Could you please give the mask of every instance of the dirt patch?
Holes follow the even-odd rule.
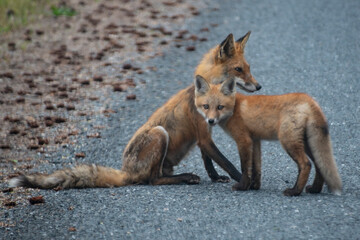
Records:
[[[198,2],[196,7],[189,0],[167,1],[126,0],[120,1],[96,1],[70,0],[60,3],[75,10],[78,14],[72,17],[52,17],[46,18],[22,30],[0,37],[0,118],[0,179],[4,181],[20,172],[30,170],[35,164],[43,162],[42,155],[56,151],[64,144],[71,144],[80,132],[75,125],[97,114],[110,115],[113,110],[104,108],[96,111],[92,108],[93,103],[105,101],[107,91],[123,92],[139,84],[146,84],[145,80],[140,82],[138,77],[146,71],[156,71],[156,67],[143,69],[138,63],[160,55],[169,44],[175,42],[175,46],[192,52],[196,49],[188,42],[206,41],[205,36],[208,28],[201,29],[196,33],[191,33],[181,27],[186,19],[200,14]],[[131,101],[137,98],[135,94],[125,94],[124,101]],[[87,137],[92,138],[101,137],[99,133],[92,133]],[[7,200],[8,205],[12,207],[11,200]],[[76,157],[83,157],[80,152]]]

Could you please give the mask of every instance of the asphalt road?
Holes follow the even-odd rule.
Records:
[[[40,191],[46,200],[46,204],[3,209],[0,219],[14,219],[16,227],[0,228],[0,237],[6,239],[205,239],[360,239],[360,167],[359,163],[360,123],[360,99],[359,94],[360,64],[360,1],[319,0],[315,1],[276,0],[272,1],[224,1],[204,0],[207,6],[202,9],[200,16],[190,20],[182,27],[194,32],[213,23],[219,24],[209,32],[207,42],[197,43],[195,52],[188,52],[172,46],[163,56],[149,61],[146,65],[157,67],[158,71],[145,73],[142,77],[147,83],[132,90],[139,98],[135,102],[123,101],[124,97],[114,93],[108,104],[112,109],[122,109],[108,118],[95,119],[83,124],[83,129],[99,124],[108,126],[101,133],[102,139],[86,139],[86,132],[78,145],[61,150],[49,158],[50,163],[33,170],[53,170],[61,167],[63,161],[71,163],[89,162],[120,168],[122,150],[136,129],[142,125],[155,109],[164,103],[170,96],[191,83],[194,69],[204,53],[211,47],[220,42],[231,32],[238,38],[251,29],[252,34],[247,45],[246,57],[252,68],[253,75],[263,86],[259,94],[279,94],[291,92],[306,92],[318,101],[328,119],[334,152],[344,187],[343,195],[339,197],[329,194],[325,188],[319,195],[303,194],[299,197],[284,197],[281,190],[293,185],[297,174],[296,166],[276,142],[264,143],[262,147],[263,165],[262,187],[260,191],[232,192],[231,187],[234,182],[223,184],[211,182],[206,173],[197,148],[176,168],[176,173],[191,172],[198,174],[202,179],[200,185],[156,186],[133,186],[111,189],[93,189],[58,191]],[[240,169],[240,164],[235,145],[219,128],[214,128],[214,139],[220,150]],[[79,160],[73,158],[74,152],[85,151],[87,158]],[[312,169],[310,182],[315,174]]]

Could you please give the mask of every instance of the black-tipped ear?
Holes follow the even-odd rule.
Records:
[[[227,79],[226,81],[222,83],[221,90],[221,92],[225,95],[232,95],[235,91],[235,80],[233,79]]]
[[[198,75],[197,75],[195,79],[195,93],[198,94],[203,94],[207,93],[207,92],[210,88],[209,84],[207,82],[202,76]]]
[[[245,35],[237,40],[236,43],[240,44],[240,47],[243,51],[244,49],[246,44],[250,36],[251,32],[252,31],[248,31]]]
[[[232,33],[230,33],[227,37],[220,45],[219,53],[219,57],[220,59],[224,59],[224,58],[233,56],[235,53],[235,43],[234,38]]]

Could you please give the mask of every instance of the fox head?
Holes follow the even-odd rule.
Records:
[[[253,92],[261,89],[261,86],[252,75],[250,70],[250,66],[247,62],[244,56],[244,52],[245,46],[249,38],[251,32],[250,31],[242,37],[235,41],[233,34],[229,34],[226,39],[221,42],[221,44],[212,49],[209,53],[205,55],[203,59],[195,71],[195,75],[200,75],[213,84],[221,83],[228,79],[233,79],[238,87],[248,92]]]
[[[195,105],[198,111],[205,119],[207,123],[211,126],[213,126],[232,116],[235,104],[235,82],[232,78],[225,81],[221,84],[209,84],[201,75],[197,75],[195,79]]]

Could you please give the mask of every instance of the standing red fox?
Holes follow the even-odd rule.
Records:
[[[196,84],[195,105],[210,125],[217,124],[216,119],[222,119],[223,115],[221,103],[226,102],[229,106],[233,100],[234,108],[233,115],[218,123],[236,142],[241,160],[242,176],[240,181],[233,186],[233,190],[259,189],[261,184],[261,154],[260,141],[278,139],[286,151],[298,165],[299,173],[294,187],[285,190],[284,194],[288,196],[296,196],[301,194],[308,180],[311,166],[307,156],[315,163],[316,173],[313,185],[307,186],[306,191],[310,193],[320,193],[325,181],[332,192],[337,195],[341,195],[342,184],[332,152],[331,143],[326,119],[319,106],[310,96],[302,93],[296,93],[273,96],[247,96],[237,93],[228,88],[231,93],[214,92],[215,87],[200,76],[196,76]],[[228,81],[234,81],[229,79],[222,84],[231,85]],[[218,101],[218,105],[213,103]]]
[[[173,175],[173,167],[178,164],[194,145],[199,145],[206,169],[212,181],[219,182],[229,181],[228,177],[218,175],[212,163],[211,158],[224,169],[235,181],[240,181],[241,175],[236,169],[219,151],[211,139],[211,128],[196,109],[194,102],[195,86],[190,86],[175,95],[152,115],[149,119],[133,136],[124,150],[122,170],[93,165],[82,165],[69,169],[58,170],[51,174],[42,174],[22,175],[10,180],[10,185],[46,189],[59,187],[64,188],[105,187],[121,186],[133,184],[150,184],[154,185],[183,183],[194,184],[199,182],[200,178],[194,174],[188,173]],[[249,67],[243,55],[245,45],[250,33],[235,42],[232,33],[220,44],[206,54],[196,72],[222,83],[225,79],[236,79],[241,87],[254,91],[261,87],[252,76]],[[221,109],[222,114],[215,121],[220,121],[232,115],[234,101],[230,101],[226,98],[222,98],[215,103],[222,106],[227,106]],[[219,91],[228,92],[231,85],[227,84],[219,85]],[[223,99],[227,101],[222,103]]]

